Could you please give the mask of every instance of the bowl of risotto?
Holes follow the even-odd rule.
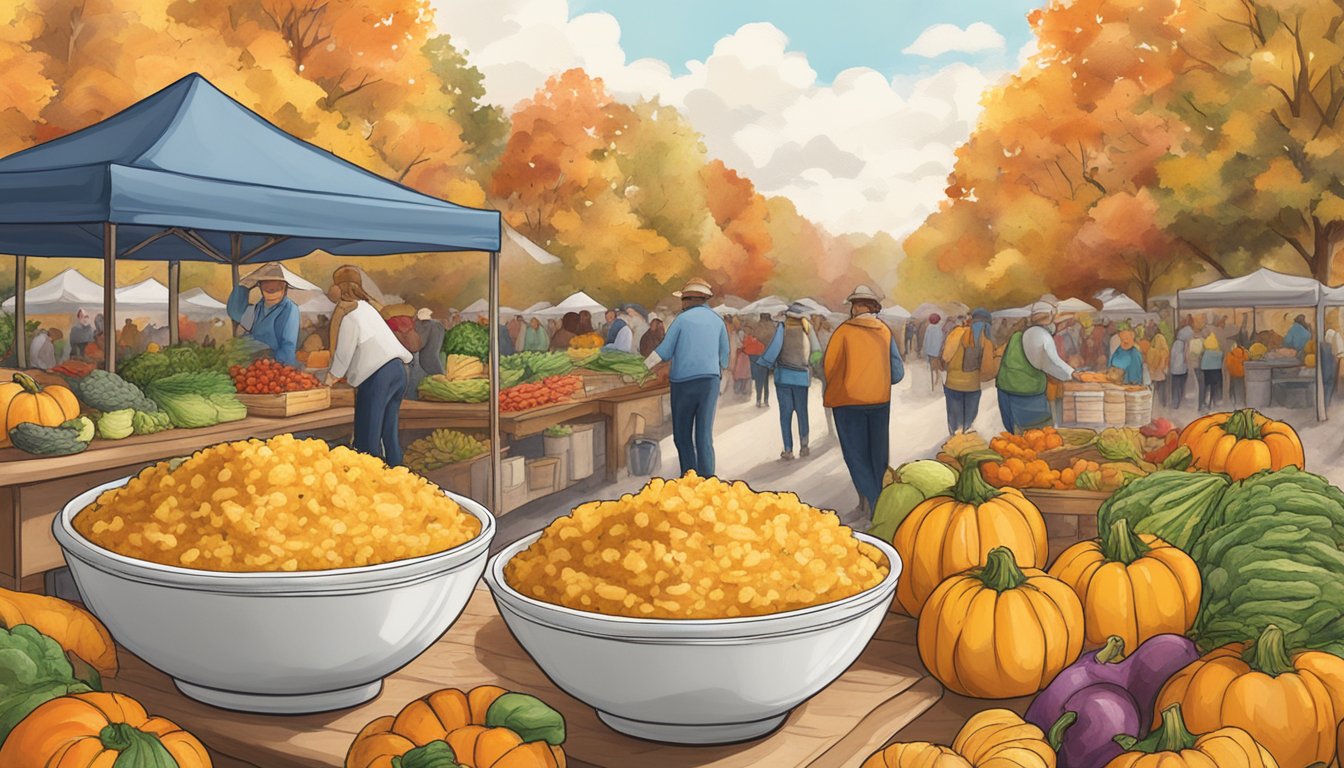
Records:
[[[381,460],[321,442],[284,436],[211,446],[186,458],[152,465],[134,476],[98,486],[68,502],[52,526],[85,605],[107,626],[116,642],[170,676],[185,695],[214,706],[243,711],[285,714],[334,710],[359,704],[378,695],[384,678],[421,654],[458,619],[484,570],[495,525],[492,515],[478,503],[445,491],[402,468],[388,468]]]
[[[516,639],[557,686],[595,709],[600,719],[614,730],[643,739],[682,744],[717,744],[753,740],[776,730],[794,708],[830,684],[852,664],[873,637],[891,604],[902,564],[890,544],[842,526],[835,515],[807,506],[792,493],[757,493],[744,484],[690,475],[672,480],[653,479],[641,492],[614,500],[583,504],[542,531],[511,544],[493,558],[484,574],[500,613]]]

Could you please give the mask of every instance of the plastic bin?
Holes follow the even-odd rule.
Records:
[[[595,431],[592,424],[573,425],[573,432],[571,436],[568,479],[573,482],[579,481],[589,477],[594,473],[595,447]]]

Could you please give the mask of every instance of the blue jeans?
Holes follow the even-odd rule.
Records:
[[[392,359],[357,387],[355,399],[354,430],[354,448],[361,452],[382,458],[388,466],[400,466],[403,462],[403,453],[399,443],[399,411],[406,384],[405,366],[400,359]]]
[[[890,414],[890,403],[878,405],[864,406],[837,406],[832,409],[842,454],[856,489],[861,497],[867,501],[869,510],[873,510],[882,489],[882,481],[889,462],[889,443],[888,434]]]
[[[677,450],[682,475],[693,469],[701,477],[714,476],[715,460],[713,445],[713,426],[720,386],[720,377],[706,377],[670,383],[671,410],[674,444]]]
[[[780,422],[785,452],[793,452],[793,414],[797,414],[799,438],[801,447],[808,447],[809,438],[808,387],[804,386],[780,384],[776,381],[776,389],[780,414]]]
[[[959,430],[969,431],[978,414],[982,392],[978,389],[970,392],[954,390],[944,386],[949,434],[954,434]]]
[[[1181,409],[1185,397],[1187,385],[1188,373],[1182,373],[1178,374],[1171,374],[1170,378],[1171,394],[1171,407],[1174,409]]]

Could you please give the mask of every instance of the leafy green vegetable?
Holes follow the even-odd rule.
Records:
[[[222,394],[232,394],[236,392],[234,384],[227,374],[211,371],[201,371],[190,373],[180,373],[150,382],[146,387],[146,393],[152,399],[157,400],[159,396],[166,394],[197,394],[201,395]]]
[[[1204,649],[1254,639],[1271,623],[1283,629],[1289,649],[1313,648],[1344,654],[1344,534],[1344,493],[1320,477],[1291,467],[1277,472],[1262,472],[1230,486],[1190,552],[1202,571],[1203,587],[1201,606],[1191,635]]]
[[[174,427],[168,414],[162,411],[151,413],[136,411],[132,419],[132,427],[135,434],[140,435],[157,433]]]
[[[52,699],[69,694],[89,692],[90,687],[75,679],[72,667],[60,645],[55,641],[27,625],[19,625],[11,629],[0,628],[0,742],[4,741],[15,726],[40,705]]]
[[[1117,429],[1113,428],[1104,430],[1098,435],[1096,445],[1102,456],[1111,461],[1128,461],[1139,463],[1144,461],[1144,447],[1143,438],[1140,432],[1134,429]]]
[[[566,352],[522,352],[503,357],[500,363],[502,379],[504,371],[522,370],[524,374],[522,381],[537,381],[551,376],[567,374],[573,370],[574,363]]]
[[[602,349],[595,358],[583,364],[584,368],[597,372],[618,374],[631,377],[641,384],[652,377],[652,373],[644,363],[644,359],[638,355],[615,350]]]
[[[99,438],[113,440],[123,439],[130,436],[133,432],[133,417],[137,411],[129,408],[113,411],[105,412],[99,418],[96,425],[97,434]]]
[[[488,379],[449,380],[439,374],[422,379],[416,390],[422,399],[443,402],[481,403],[489,399],[490,387]]]
[[[206,397],[198,394],[161,394],[159,398],[159,403],[168,415],[173,426],[181,428],[199,428],[212,426],[220,422],[218,410]]]
[[[220,422],[228,422],[240,420],[247,416],[247,407],[232,393],[212,393],[206,398],[216,410]]]
[[[456,354],[473,356],[486,361],[489,355],[489,331],[482,325],[472,322],[463,322],[454,326],[445,333],[442,345],[442,352],[446,355]]]

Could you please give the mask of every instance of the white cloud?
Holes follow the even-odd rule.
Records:
[[[867,67],[842,71],[830,85],[821,84],[804,53],[789,50],[787,37],[770,23],[748,24],[719,40],[705,60],[686,62],[686,73],[675,75],[666,63],[647,59],[630,62],[620,44],[620,28],[609,14],[587,14],[569,20],[566,0],[499,0],[488,5],[471,0],[435,0],[440,27],[452,36],[484,74],[488,98],[509,108],[531,95],[553,74],[578,65],[604,80],[612,94],[626,100],[656,97],[682,111],[703,137],[709,153],[753,180],[764,194],[789,196],[803,213],[835,233],[887,231],[899,237],[915,229],[941,199],[956,147],[966,140],[978,116],[980,93],[1002,74],[954,62],[925,75],[891,78]]]
[[[1002,49],[1006,43],[1004,37],[992,26],[983,22],[975,22],[963,29],[952,24],[935,24],[922,31],[915,41],[901,51],[906,54],[930,58],[935,58],[951,52],[966,53],[975,53]]]

